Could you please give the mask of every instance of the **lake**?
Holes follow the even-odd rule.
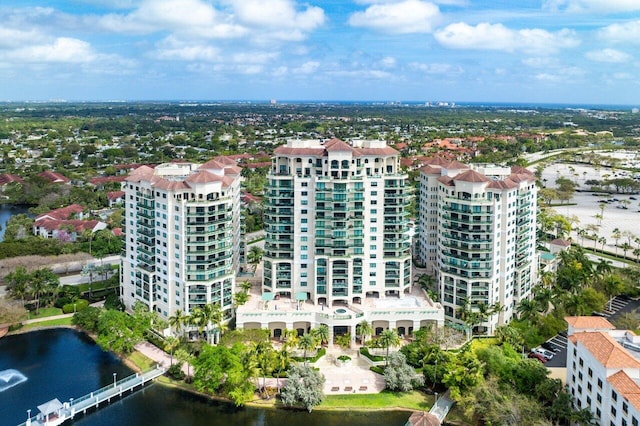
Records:
[[[16,425],[26,420],[28,408],[34,414],[37,406],[54,398],[64,401],[72,397],[76,398],[113,382],[113,372],[117,373],[118,380],[133,372],[115,356],[101,349],[83,334],[70,329],[54,329],[4,337],[0,341],[0,371],[12,369],[24,376],[26,380],[0,391],[0,425]],[[115,425],[124,426],[152,425],[156,426],[195,425],[248,425],[327,426],[404,425],[409,416],[408,412],[315,412],[246,408],[239,409],[230,404],[212,400],[177,389],[154,384],[85,416],[77,417],[73,424],[91,426]],[[8,376],[3,381],[12,382]]]
[[[0,204],[0,242],[3,241],[4,235],[6,228],[6,224],[11,216],[19,214],[28,214],[28,206],[18,205],[4,204]]]

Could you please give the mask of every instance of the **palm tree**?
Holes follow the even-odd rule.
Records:
[[[169,352],[170,354],[170,365],[174,364],[173,363],[173,354],[174,350],[178,347],[179,343],[179,339],[173,336],[170,336],[165,339],[164,346],[164,350]]]
[[[618,242],[622,235],[621,230],[620,232],[619,228],[614,228],[614,229],[612,232],[612,237],[614,238],[615,242],[615,253],[617,257]]]
[[[81,273],[82,275],[89,276],[89,300],[93,299],[92,298],[92,291],[93,277],[95,273],[97,273],[96,265],[92,263],[88,263],[84,265],[83,265]]]
[[[283,348],[287,348],[285,349],[291,348],[296,346],[298,342],[298,334],[296,330],[290,329],[285,329],[283,333],[282,338],[284,342]]]
[[[184,362],[186,364],[187,368],[187,378],[185,379],[188,379],[190,375],[190,368],[195,358],[196,357],[185,349],[181,348],[179,348],[176,352],[176,357],[180,362]]]
[[[321,324],[315,328],[311,330],[311,335],[321,344],[328,344],[330,335],[330,331],[328,326],[324,324]]]
[[[291,361],[291,355],[286,345],[281,350],[277,352],[275,362],[278,373],[277,378],[277,387],[279,393],[280,391],[279,379],[282,372],[287,368]]]
[[[177,332],[182,336],[184,335],[184,325],[188,324],[189,317],[182,312],[184,311],[177,309],[172,316],[168,318],[169,325]]]
[[[234,305],[236,309],[240,306],[246,304],[250,297],[251,296],[247,293],[243,291],[239,291],[234,294]]]
[[[368,320],[362,320],[356,327],[356,331],[361,337],[361,341],[363,345],[364,346],[366,342],[366,338],[372,335],[373,331],[373,327],[366,321]]]
[[[263,383],[260,389],[263,393],[266,386],[266,376],[272,372],[275,366],[276,359],[276,355],[270,342],[266,341],[263,341],[256,344],[252,350],[252,354],[257,370],[263,378]]]
[[[536,286],[534,289],[534,302],[539,305],[539,309],[541,313],[545,313],[549,310],[549,306],[553,298],[553,289],[546,287]]]
[[[539,312],[539,304],[534,301],[527,299],[522,299],[515,309],[521,319],[532,323],[536,323],[538,318]]]
[[[252,285],[250,281],[246,280],[240,283],[241,290],[242,289],[245,293],[249,293],[250,289],[251,291]]]
[[[56,290],[59,284],[59,277],[49,269],[43,268],[35,271],[31,276],[30,291],[36,300],[36,314],[38,314],[42,299],[46,300],[48,295],[53,294]]]
[[[392,329],[388,329],[383,331],[378,340],[382,347],[386,348],[386,354],[385,365],[388,365],[389,350],[391,346],[398,346],[400,343],[400,338],[396,331]]]
[[[310,350],[315,349],[317,345],[316,339],[310,334],[306,334],[300,338],[298,342],[298,347],[303,350],[303,356],[305,364],[307,363],[307,351]]]
[[[207,340],[211,343],[215,344],[218,339],[214,337],[211,329],[211,325],[215,323],[216,336],[222,332],[223,313],[218,303],[208,303],[203,308],[207,331]]]
[[[5,281],[12,297],[16,298],[21,300],[23,306],[24,306],[26,297],[29,293],[28,288],[28,284],[30,276],[25,267],[19,265],[14,271],[10,273],[5,277]]]
[[[261,248],[255,245],[253,245],[250,249],[249,254],[248,252],[247,260],[249,264],[253,265],[253,273],[255,274],[257,267],[257,266],[262,260],[262,259],[264,252]]]

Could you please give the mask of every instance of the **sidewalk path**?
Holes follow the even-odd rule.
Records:
[[[73,317],[74,313],[69,313],[71,314],[65,314],[50,316],[39,318],[21,321],[23,325],[30,324],[47,321],[61,319]]]
[[[144,341],[134,346],[135,349],[144,355],[167,369],[171,366],[171,356],[151,343]],[[182,370],[185,375],[189,374],[193,374],[194,370],[192,366],[188,370],[188,366],[185,362],[182,367]],[[177,361],[174,356],[173,363],[176,363]]]

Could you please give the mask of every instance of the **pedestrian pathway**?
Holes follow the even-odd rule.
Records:
[[[171,356],[151,343],[145,341],[135,345],[134,348],[148,358],[167,369],[171,366],[171,364],[176,362],[175,358],[172,360]],[[182,369],[184,375],[193,374],[193,367],[184,362]]]

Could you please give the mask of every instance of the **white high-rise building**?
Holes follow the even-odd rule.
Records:
[[[351,146],[337,138],[323,143],[316,141],[293,141],[276,149],[266,191],[265,219],[266,233],[263,291],[289,296],[302,291],[315,303],[332,306],[334,302],[357,303],[368,295],[384,298],[391,295],[400,298],[411,285],[411,261],[407,210],[410,194],[406,175],[400,170],[398,153],[383,141],[354,141]]]
[[[486,165],[466,165],[433,157],[421,170],[420,181],[418,236],[416,255],[436,279],[440,300],[444,307],[446,319],[463,325],[460,313],[465,309],[480,312],[490,312],[492,307],[502,307],[500,311],[489,315],[477,327],[480,332],[493,333],[496,326],[509,322],[513,318],[516,305],[523,299],[528,298],[537,279],[536,234],[536,199],[537,189],[534,174],[521,167],[510,168]]]
[[[129,309],[138,300],[166,319],[178,310],[188,314],[195,308],[210,303],[218,303],[228,319],[233,313],[232,297],[235,287],[235,277],[238,270],[241,228],[240,217],[240,169],[232,159],[218,157],[202,165],[187,163],[166,163],[153,168],[144,165],[131,173],[123,185],[125,196],[125,252],[122,259],[121,298]]]
[[[389,328],[396,329],[403,336],[431,323],[443,325],[443,308],[432,301],[416,286],[412,286],[412,272],[408,212],[411,194],[406,175],[400,170],[399,153],[381,141],[354,141],[349,144],[336,138],[325,142],[316,140],[293,140],[275,150],[265,192],[264,220],[266,231],[262,293],[251,298],[247,305],[238,308],[237,327],[254,328],[271,328],[273,336],[278,337],[284,329],[295,329],[302,333],[320,324],[329,325],[331,334],[349,334],[355,338],[357,324],[363,320],[370,321],[376,335]]]

